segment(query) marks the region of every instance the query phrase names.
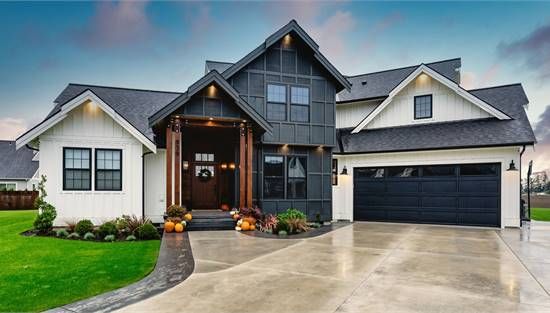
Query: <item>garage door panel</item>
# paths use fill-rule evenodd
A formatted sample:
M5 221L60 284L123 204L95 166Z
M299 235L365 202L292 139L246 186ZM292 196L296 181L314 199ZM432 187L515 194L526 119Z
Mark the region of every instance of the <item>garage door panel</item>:
M469 164L467 165L442 165L430 166L360 169L355 168L353 173L367 173L359 177L354 177L354 220L362 220L431 223L490 226L500 226L500 164ZM401 175L389 175L395 172Z

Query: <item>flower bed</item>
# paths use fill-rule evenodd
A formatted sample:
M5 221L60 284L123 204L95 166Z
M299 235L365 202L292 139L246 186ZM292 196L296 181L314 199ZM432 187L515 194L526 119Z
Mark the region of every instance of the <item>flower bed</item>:
M319 222L315 223L308 222L305 214L297 209L290 208L283 212L276 215L268 214L263 214L258 206L253 208L234 209L230 212L237 224L235 228L238 231L252 231L257 230L265 233L283 236L305 233L313 229L321 227L322 223Z

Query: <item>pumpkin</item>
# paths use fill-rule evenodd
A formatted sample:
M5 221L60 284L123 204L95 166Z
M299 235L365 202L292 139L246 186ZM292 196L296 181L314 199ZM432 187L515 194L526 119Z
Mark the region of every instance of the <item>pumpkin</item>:
M256 223L256 219L253 217L249 216L245 218L244 217L244 221L246 221L251 225Z
M247 221L243 221L241 225L240 226L243 231L248 231L250 229L250 225Z
M224 203L222 203L220 209L223 211L228 211L230 210L230 206L228 204Z
M237 226L236 225L235 230L240 231L241 231L241 227Z
M253 231L256 229L256 226L253 224L250 225L250 230Z
M239 214L235 214L232 216L234 220L236 220L240 219L240 218Z
M175 225L175 230L178 234L179 233L183 232L184 228L184 226L180 223L179 223Z
M190 221L192 220L192 216L191 213L186 213L184 216L184 220L186 221Z
M170 221L166 221L168 222L165 222L164 227L165 232L169 233L173 231L175 227L175 226L174 222Z

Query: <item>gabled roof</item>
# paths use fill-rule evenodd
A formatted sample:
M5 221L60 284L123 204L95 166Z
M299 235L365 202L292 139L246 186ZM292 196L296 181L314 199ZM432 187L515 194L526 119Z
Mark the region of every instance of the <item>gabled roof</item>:
M419 67L422 65L420 64L417 65L394 69L352 76L346 76L352 85L350 90L343 90L337 94L337 103L343 103L387 97L392 90L402 81ZM460 76L461 59L457 58L424 64L444 76L458 84L460 83Z
M289 33L294 32L313 50L315 59L320 62L323 67L328 71L341 86L341 89L348 89L352 86L347 79L329 62L319 50L319 46L299 25L295 20L291 20L290 22L271 35L261 44L254 50L222 72L223 78L228 79L263 53L272 45Z
M393 89L380 105L379 105L358 124L352 132L356 133L360 131L388 106L396 95L404 88L408 85L421 74L425 74L429 76L453 91L458 95L489 114L501 120L511 119L510 117L502 111L465 90L460 85L441 74L425 64L422 64L417 68L403 80Z
M233 65L233 63L228 62L214 61L210 60L206 60L205 65L205 74L213 70L215 70L221 73L223 72Z
M39 161L33 161L33 158L36 152L27 147L23 147L17 150L15 141L8 141L0 140L0 160L3 160L0 163L0 179L25 180L32 178L38 169L39 165Z
M149 117L149 125L152 126L171 114L174 111L190 100L192 96L214 82L219 86L235 101L236 105L258 124L262 128L266 131L272 133L272 125L259 114L244 100L240 97L238 92L215 70L212 70L196 82L190 86L186 92L158 111Z
M335 152L346 154L391 152L424 150L505 146L531 145L537 142L523 106L529 102L521 84L516 84L480 89L468 90L474 95L510 116L513 119L501 120L494 118L417 125L377 129L351 134L351 128L338 130L338 136L339 144Z

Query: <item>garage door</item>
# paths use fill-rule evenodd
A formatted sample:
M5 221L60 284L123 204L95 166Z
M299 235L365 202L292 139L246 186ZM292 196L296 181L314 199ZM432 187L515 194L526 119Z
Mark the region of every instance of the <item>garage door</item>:
M453 165L414 166L354 168L354 220L401 222L488 226L500 227L500 164L469 164Z

